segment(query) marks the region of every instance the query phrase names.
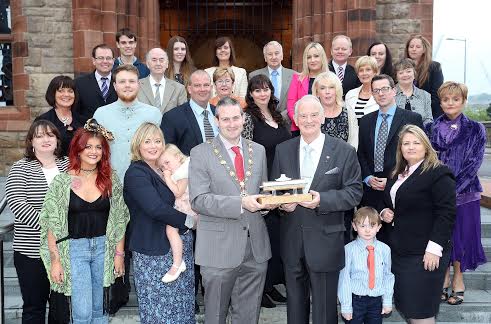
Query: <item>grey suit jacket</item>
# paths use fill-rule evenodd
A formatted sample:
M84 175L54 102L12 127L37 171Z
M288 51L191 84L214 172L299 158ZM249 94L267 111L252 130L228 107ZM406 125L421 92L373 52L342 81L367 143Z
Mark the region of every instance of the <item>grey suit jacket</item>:
M289 120L286 110L287 96L293 74L296 72L292 70L284 67L282 69L282 77L281 92L279 100L278 111L281 112L285 120ZM268 67L263 68L254 71L249 74L249 80L254 76L261 74L266 75L264 76L270 77Z
M179 83L169 79L165 77L165 85L162 103L160 107L158 107L162 113L162 114L178 106L187 102L187 93L185 87ZM150 105L155 106L155 100L149 79L149 76L140 80L140 89L138 93L138 100L142 102Z
M239 184L234 180L219 159L214 153L212 145L205 142L193 148L190 155L189 184L190 200L192 208L200 215L197 231L195 254L195 262L199 265L220 268L233 268L239 266L243 260L249 231L253 255L257 263L266 262L271 256L270 242L264 219L260 212L252 213L244 209L241 214L241 201ZM265 151L264 147L252 141L252 175L246 183L247 194L258 194L263 181L267 181L267 168ZM213 141L227 164L234 171L234 165L218 135ZM244 154L245 170L248 170L250 155L248 151L248 140L242 138L242 146Z
M339 139L326 135L322 152L310 189L320 193L320 205L315 209L309 209L298 205L293 212L284 214L280 219L281 251L282 260L286 265L296 266L301 258L305 258L307 264L312 271L319 272L340 271L344 266L344 211L352 209L359 204L363 192L362 188L361 171L355 149L350 145ZM300 145L300 135L277 145L271 176L272 180L283 174L293 179L300 179L299 149Z

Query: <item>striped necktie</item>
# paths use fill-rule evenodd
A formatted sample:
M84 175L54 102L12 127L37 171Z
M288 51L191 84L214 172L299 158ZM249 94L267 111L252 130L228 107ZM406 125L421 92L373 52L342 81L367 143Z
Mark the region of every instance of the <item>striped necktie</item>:
M107 77L103 77L101 78L102 82L101 91L102 91L102 95L104 99L105 102L107 100L109 88L107 83L108 79Z
M340 66L339 65L337 74L340 81L343 82L344 76L344 72L342 66Z
M161 101L160 88L161 84L160 83L156 83L155 86L156 88L154 100L155 104L155 107L159 108L160 110L161 106Z
M215 138L214 137L214 133L213 128L210 123L208 117L208 113L209 113L207 109L206 108L203 112L203 117L204 115L203 122L205 135L205 139L207 140Z

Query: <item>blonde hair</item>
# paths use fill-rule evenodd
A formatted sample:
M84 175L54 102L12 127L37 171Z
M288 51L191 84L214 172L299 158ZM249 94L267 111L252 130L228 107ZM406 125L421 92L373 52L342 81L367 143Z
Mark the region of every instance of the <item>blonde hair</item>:
M350 48L352 49L352 42L350 38L351 37L349 37L345 35L337 35L332 39L331 46L333 47L335 41L341 38L342 38L346 39L348 43Z
M438 90L438 96L441 100L443 96L448 95L458 95L462 97L464 101L464 103L467 99L468 93L468 89L466 85L465 84L452 81L447 81L442 84Z
M338 107L342 107L344 103L342 98L343 94L342 84L337 76L337 75L332 72L328 71L329 72L324 72L319 74L315 79L312 86L312 95L316 96L317 98L317 93L318 89L317 88L322 81L326 81L328 85L334 85L336 93L336 104Z
M358 58L355 64L355 70L357 74L362 66L368 66L376 73L374 74L378 74L379 70L379 68L376 60L374 57L365 55Z
M315 42L311 42L304 48L302 63L303 61L302 71L299 76L299 80L301 81L309 77L309 70L307 60L308 51L312 48L315 48L319 53L321 57L322 66L321 70L323 70L320 72L324 72L328 71L328 62L326 54L324 49L320 43Z
M416 73L417 77L416 79L418 83L418 87L420 87L428 80L429 76L429 67L432 61L432 48L430 42L426 38L421 35L415 35L410 37L406 44L405 49L404 55L406 58L410 58L409 53L409 48L410 42L414 39L419 39L422 43L424 51L418 63L416 63Z
M131 155L131 161L138 161L143 160L140 151L140 147L143 142L151 135L155 134L160 136L162 140L162 145L166 145L165 144L164 138L162 130L158 126L154 124L149 122L145 122L137 129L131 141L130 149Z
M379 225L381 224L381 220L378 212L374 208L367 206L358 209L355 213L353 217L353 222L355 225L358 224L362 224L366 218L368 218L370 225Z
M164 151L162 154L168 153L174 155L172 156L176 156L181 164L184 163L187 157L176 145L172 144L166 144L165 147Z
M215 83L219 78L224 76L227 74L229 75L233 84L235 81L235 75L231 67L218 67L213 74L213 83Z
M399 133L399 137L397 146L396 159L396 164L394 169L390 175L394 178L403 172L408 168L408 163L404 158L402 152L402 141L403 137L407 134L411 134L420 140L423 145L425 149L425 157L422 163L422 172L424 172L435 168L442 164L439 160L436 152L431 145L430 141L425 133L422 129L417 126L408 124L404 126Z

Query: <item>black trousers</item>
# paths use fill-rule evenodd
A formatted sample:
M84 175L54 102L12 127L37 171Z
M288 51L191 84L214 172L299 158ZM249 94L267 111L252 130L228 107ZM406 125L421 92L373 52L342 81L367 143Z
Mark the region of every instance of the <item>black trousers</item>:
M23 301L22 324L44 324L46 320L45 318L46 308L50 292L50 286L47 273L41 259L30 258L18 252L14 251L14 264L17 274Z
M272 291L275 285L280 284L284 284L285 282L283 264L280 255L280 235L279 231L280 225L280 216L277 210L272 210L264 217L269 235L272 255L271 259L268 262L268 266L264 290L267 293Z

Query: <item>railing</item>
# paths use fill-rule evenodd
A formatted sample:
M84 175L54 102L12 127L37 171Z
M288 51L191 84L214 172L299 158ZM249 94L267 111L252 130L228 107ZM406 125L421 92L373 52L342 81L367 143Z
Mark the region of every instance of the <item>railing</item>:
M0 323L3 324L5 323L5 319L4 288L4 265L3 244L4 236L9 233L13 230L14 225L11 221L10 223L0 223L0 286L1 284L0 291ZM0 216L4 210L7 205L7 199L5 195L0 203Z

